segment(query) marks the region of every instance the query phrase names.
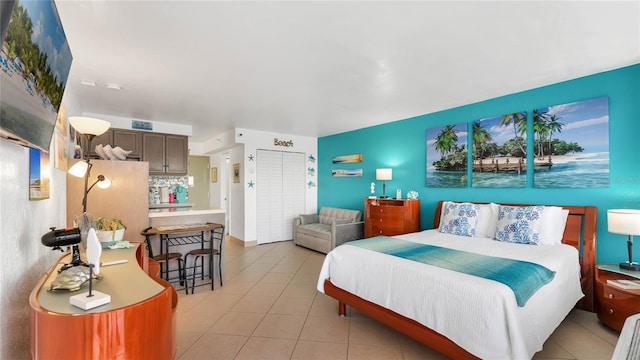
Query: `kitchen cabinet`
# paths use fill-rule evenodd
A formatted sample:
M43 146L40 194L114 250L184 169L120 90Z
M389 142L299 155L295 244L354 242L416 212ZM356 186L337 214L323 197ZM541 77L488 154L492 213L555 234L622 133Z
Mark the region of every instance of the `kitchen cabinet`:
M114 147L118 146L127 151L132 151L127 157L128 158L139 160L142 158L142 137L140 132L132 130L116 129L112 129L112 146Z
M142 160L149 162L149 173L153 175L164 175L168 174L175 175L182 175L187 174L188 168L188 139L186 136L154 133L142 133Z
M91 144L90 153L90 157L98 159L99 155L95 152L95 148L97 145L117 147L118 146L127 151L132 151L126 158L133 160L141 160L142 156L142 148L141 133L133 130L119 129L109 129L107 132L94 138Z
M367 198L365 201L365 219L364 234L366 238L383 235L384 236L390 236L419 231L420 219L420 200L376 199L371 199Z

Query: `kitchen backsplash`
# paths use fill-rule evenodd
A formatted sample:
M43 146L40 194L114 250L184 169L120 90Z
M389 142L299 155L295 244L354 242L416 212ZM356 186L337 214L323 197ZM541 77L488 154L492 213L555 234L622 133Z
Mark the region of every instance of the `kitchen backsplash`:
M188 202L188 186L189 176L149 176L149 204L155 204L168 203L172 202L171 199L176 203L184 203ZM166 196L163 200L163 192L166 192ZM161 189L166 187L166 191Z

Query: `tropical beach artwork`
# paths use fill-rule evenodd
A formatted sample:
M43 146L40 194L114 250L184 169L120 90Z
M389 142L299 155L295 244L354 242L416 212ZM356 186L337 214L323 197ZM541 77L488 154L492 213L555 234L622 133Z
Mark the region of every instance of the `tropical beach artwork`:
M535 158L536 163L543 161L551 162L551 166L536 167L534 174L534 186L538 188L591 188L606 187L610 186L609 169L609 114L608 97L601 97L587 100L542 108L533 111L533 127L536 135L535 142Z
M335 177L361 177L363 172L364 171L361 168L357 169L333 169L332 172L332 176Z
M477 120L472 122L472 149L473 153L472 187L521 188L526 186L526 132L527 112L518 112L495 117Z
M426 140L426 187L446 187L450 188L463 187L467 187L467 146L468 132L466 122L461 124L449 125L427 129Z
M331 159L334 164L345 163L353 163L362 162L363 158L363 154L353 154L349 155L335 156Z
M68 77L72 60L72 56L53 1L16 1L12 13L0 54L0 86L2 93L0 100L0 133L9 138L18 138L46 152L49 150L56 119ZM64 129L61 134L67 134Z
M50 196L50 189L49 154L36 149L31 148L29 151L29 200L39 200L48 199Z

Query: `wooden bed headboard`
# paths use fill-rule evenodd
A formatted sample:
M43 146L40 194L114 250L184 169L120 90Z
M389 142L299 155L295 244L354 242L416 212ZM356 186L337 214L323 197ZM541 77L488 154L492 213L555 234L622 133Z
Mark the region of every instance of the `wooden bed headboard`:
M548 205L551 206L558 206L570 211L569 214L563 236L562 243L573 246L580 252L581 277L581 286L585 297L580 300L576 306L586 311L595 312L595 273L596 241L597 207L593 206L580 206ZM434 217L434 229L439 227L442 205L445 200L440 200L437 205ZM530 206L534 204L501 204L511 206ZM482 202L473 202L479 204L487 204Z

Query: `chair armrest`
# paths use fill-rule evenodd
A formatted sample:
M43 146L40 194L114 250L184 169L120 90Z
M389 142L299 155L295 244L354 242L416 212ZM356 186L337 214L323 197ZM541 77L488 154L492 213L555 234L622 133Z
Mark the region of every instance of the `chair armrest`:
M298 221L300 221L300 224L307 224L318 223L320 222L318 214L302 214L298 216Z
M331 250L332 249L345 242L361 239L364 237L364 223L362 220L361 222L342 224L332 224L331 228L332 238Z

